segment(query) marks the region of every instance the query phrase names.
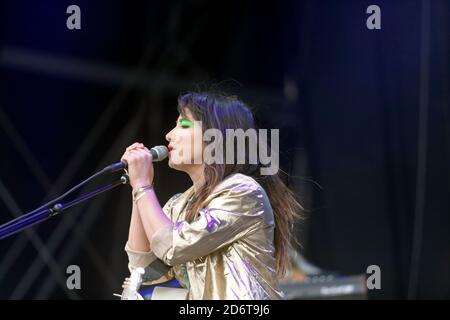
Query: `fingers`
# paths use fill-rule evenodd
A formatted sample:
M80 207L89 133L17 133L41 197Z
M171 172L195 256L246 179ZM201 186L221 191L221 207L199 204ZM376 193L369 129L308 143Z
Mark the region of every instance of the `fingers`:
M126 160L129 164L138 161L152 161L152 157L150 152L145 147L143 148L139 148L127 150L122 157L121 161Z
M126 151L132 150L138 148L145 148L144 144L136 142L137 143L134 143L128 147L127 146Z
M128 150L122 155L121 160L121 161L125 161L128 162L129 160L129 158L131 154L129 150Z
M122 286L122 288L128 287L130 284L130 278L125 278L124 282Z
M145 150L149 152L148 148L145 147L144 144L136 142L126 148L126 150L121 159L121 161L125 160L126 161L130 160L128 158L131 153L130 152L134 150Z
M125 151L125 152L122 157L121 160L122 161L127 161L125 162L130 163L133 156L133 149L132 149Z

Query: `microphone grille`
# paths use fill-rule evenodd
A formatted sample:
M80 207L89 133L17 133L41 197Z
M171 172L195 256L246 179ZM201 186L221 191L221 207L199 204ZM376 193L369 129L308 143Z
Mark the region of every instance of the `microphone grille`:
M161 161L165 159L168 155L168 150L166 146L162 145L158 146L156 146L150 149L153 159L153 161Z

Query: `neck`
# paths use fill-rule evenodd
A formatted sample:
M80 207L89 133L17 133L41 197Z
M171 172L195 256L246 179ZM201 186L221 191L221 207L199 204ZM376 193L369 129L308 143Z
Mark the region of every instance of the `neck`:
M195 193L196 192L201 188L201 187L204 183L204 166L203 164L201 165L190 168L187 172L189 175L193 183Z

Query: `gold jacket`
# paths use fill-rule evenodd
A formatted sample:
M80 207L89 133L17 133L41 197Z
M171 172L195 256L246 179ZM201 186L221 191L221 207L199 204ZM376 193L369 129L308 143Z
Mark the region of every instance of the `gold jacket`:
M262 187L252 178L242 174L234 174L222 181L207 198L206 205L195 220L189 223L184 220L188 203L194 193L193 186L183 193L173 196L163 207L164 212L174 223L157 231L151 240L152 252L139 252L130 250L127 244L125 248L129 258L129 268L146 267L157 258L161 259L165 264L172 267L166 275L159 279L146 284L155 284L167 281L175 277L184 288L188 289L188 299L258 299L281 299L283 294L279 287L276 271L274 240L274 215L267 195Z

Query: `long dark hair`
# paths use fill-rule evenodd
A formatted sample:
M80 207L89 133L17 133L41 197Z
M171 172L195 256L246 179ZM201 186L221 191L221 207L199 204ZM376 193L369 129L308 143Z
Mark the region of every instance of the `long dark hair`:
M273 175L260 175L261 163L250 164L247 158L244 164L237 164L237 160L232 164L205 164L204 174L205 182L195 195L186 217L187 222L196 218L206 199L216 186L228 176L235 173L242 173L255 179L265 190L269 198L274 213L275 227L274 242L277 272L279 276L283 276L288 266L288 251L292 235L292 228L296 218L301 217L300 213L303 209L293 193L281 178L279 172ZM229 95L222 92L206 92L191 92L181 95L178 100L178 112L185 117L187 109L191 112L195 120L202 121L202 131L213 128L221 131L225 138L227 129L257 129L252 111L247 105L235 96ZM224 158L226 155L224 148Z

